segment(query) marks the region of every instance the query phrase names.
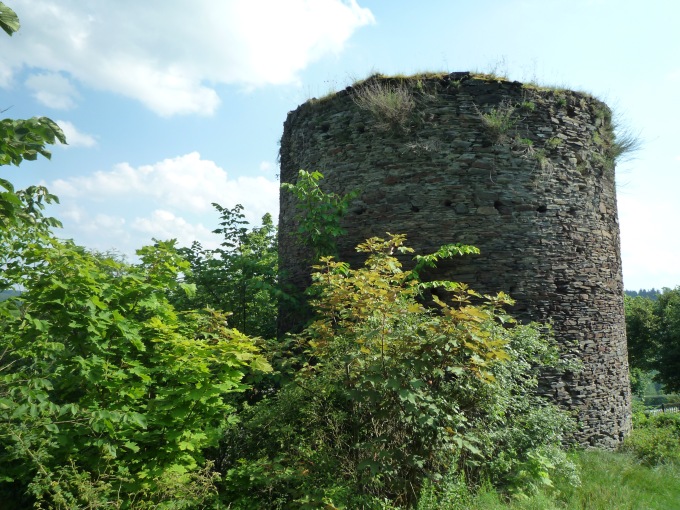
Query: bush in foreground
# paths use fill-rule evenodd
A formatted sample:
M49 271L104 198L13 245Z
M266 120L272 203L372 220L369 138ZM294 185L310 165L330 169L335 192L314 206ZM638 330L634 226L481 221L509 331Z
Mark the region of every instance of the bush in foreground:
M647 415L643 412L636 412L634 416L634 432L625 440L623 450L630 452L647 465L654 466L662 464L675 464L680 466L680 413L661 413L653 415Z
M17 231L0 236L0 255L4 264L1 274L4 285L23 288L22 295L0 302L0 498L16 508L27 508L34 504L39 508L157 508L163 502L175 508L190 507L215 497L214 475L206 467L203 451L217 442L221 428L234 416L227 394L244 389L241 381L246 371L269 369L248 337L226 326L225 316L211 311L177 313L164 296L167 289L177 285L177 275L187 264L177 257L172 243L162 243L140 250L141 263L130 265L106 256L93 255L69 242L60 242L44 234Z
M470 247L451 245L430 256L416 257L416 269L404 272L394 253L411 251L403 246L405 236L393 236L387 240L372 238L357 248L368 255L364 268L354 269L327 256L316 268L312 290L317 319L295 338L297 370L278 392L244 411L241 422L230 427L224 437L219 464L227 468L224 495L231 508L343 507L350 508L408 507L415 505L425 482L435 494L445 478L465 473L470 484L486 479L517 492L552 483L551 476L560 469L570 470L568 461L560 450L561 439L572 424L562 411L533 394L539 368L558 365L558 355L536 326L514 326L501 307L511 301L505 295L481 296L461 284L450 282L421 283L417 272L442 257L475 252ZM437 289L431 296L440 307L436 312L421 305L424 290ZM441 290L449 296L444 301L436 296Z

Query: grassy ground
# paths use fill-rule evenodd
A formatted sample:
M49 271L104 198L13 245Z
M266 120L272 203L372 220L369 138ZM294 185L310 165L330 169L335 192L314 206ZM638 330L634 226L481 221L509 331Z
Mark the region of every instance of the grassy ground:
M582 483L580 487L575 487L557 484L552 494L541 493L525 500L520 500L508 503L501 501L497 493L490 491L482 492L470 501L456 508L475 510L550 510L564 509L595 510L680 510L680 469L676 466L660 466L651 468L643 465L630 454L598 451L588 451L574 454L574 460L580 467Z

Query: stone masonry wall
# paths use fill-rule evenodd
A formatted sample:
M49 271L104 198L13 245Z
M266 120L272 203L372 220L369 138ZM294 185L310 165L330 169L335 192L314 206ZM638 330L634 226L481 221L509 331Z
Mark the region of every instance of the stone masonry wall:
M347 235L339 239L340 258L356 266L362 262L353 247L370 236L384 236L386 232L407 234L407 244L420 253L432 252L442 244L459 242L478 246L482 255L453 259L439 265L436 276L467 283L480 292L507 291L517 302L512 313L521 320L552 321L564 357L576 357L584 363L583 372L561 376L546 373L542 382L545 392L566 408L578 410L581 427L576 439L583 445L615 447L631 429L631 416L619 239L613 158L614 150L610 110L601 102L583 93L544 89L467 73L401 78L376 78L321 100L310 100L288 115L281 144L281 181L294 183L299 169L323 172L322 189L343 193L361 191L344 221ZM295 240L294 198L284 191L280 205L280 268L288 281L302 289L309 281L308 251ZM355 100L358 89L377 82L385 90L407 90L415 106L403 122L391 124L374 111L359 106Z

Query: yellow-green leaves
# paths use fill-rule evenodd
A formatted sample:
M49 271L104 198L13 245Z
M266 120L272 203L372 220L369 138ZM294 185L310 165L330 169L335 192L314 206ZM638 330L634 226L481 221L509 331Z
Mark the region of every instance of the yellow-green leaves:
M483 386L494 383L493 366L510 359L505 350L507 336L499 323L500 306L507 301L502 295L484 298L464 285L453 282L438 282L422 285L417 271L426 267L433 267L438 260L452 256L477 253L476 248L460 245L447 245L431 255L415 257L416 270L404 270L396 254L413 252L405 244L405 235L390 235L388 239L372 238L360 244L356 250L367 254L365 267L355 269L330 257L322 257L316 266L311 293L318 318L300 335L307 340L309 358L315 360L313 369L303 371L306 385L311 377L323 380L326 386L344 394L349 406L359 471L367 470L407 500L413 495L404 487L413 487L418 474L433 466L432 459L443 453L457 450L468 455L479 452L464 431L468 411L461 408L461 395L481 390ZM423 290L439 287L451 293L446 300L430 296L439 306L439 311L425 308ZM472 297L482 298L480 306L469 302Z

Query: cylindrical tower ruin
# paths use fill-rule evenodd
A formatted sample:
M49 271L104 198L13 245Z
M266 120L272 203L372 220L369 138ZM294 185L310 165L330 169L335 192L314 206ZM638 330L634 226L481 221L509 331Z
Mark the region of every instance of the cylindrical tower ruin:
M337 241L341 259L355 265L361 264L354 247L370 236L384 236L386 232L407 234L408 244L419 253L430 253L443 244L461 242L479 247L481 254L440 263L436 277L465 282L480 292L506 291L518 302L512 312L519 320L551 321L564 356L579 358L584 366L580 373L561 376L546 374L542 383L555 401L566 408L579 410L580 430L576 439L583 445L616 447L631 428L631 400L628 373L619 236L613 162L619 149L615 140L608 106L586 94L538 87L469 73L398 78L373 77L328 97L310 100L288 115L281 143L281 181L294 183L299 169L318 170L325 176L321 188L341 194L357 189L361 193L343 223L348 233ZM280 268L290 283L302 287L309 281L308 254L296 239L294 198L282 192L280 206Z

